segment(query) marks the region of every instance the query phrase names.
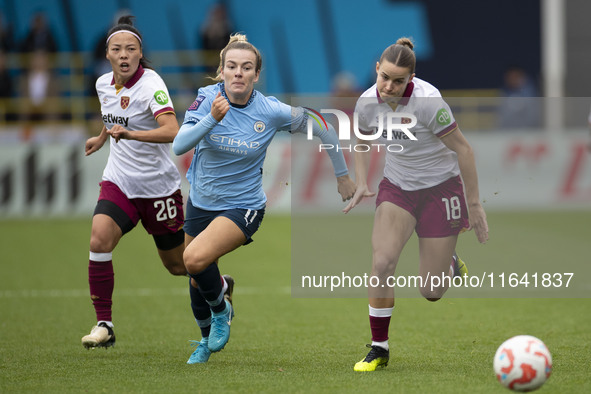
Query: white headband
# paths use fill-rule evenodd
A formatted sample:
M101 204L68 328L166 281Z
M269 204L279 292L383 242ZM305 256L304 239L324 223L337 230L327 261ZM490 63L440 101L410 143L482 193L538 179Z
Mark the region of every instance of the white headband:
M120 33L128 33L136 37L140 43L141 45L142 43L142 41L140 37L135 33L131 31L127 30L118 30L113 33L107 38L106 42L108 45L108 43L113 36Z

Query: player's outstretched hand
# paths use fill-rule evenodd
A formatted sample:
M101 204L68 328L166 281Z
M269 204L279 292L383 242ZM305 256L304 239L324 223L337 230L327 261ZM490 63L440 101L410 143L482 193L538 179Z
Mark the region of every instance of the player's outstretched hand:
M371 197L375 196L375 192L371 192L367 186L368 185L362 185L364 186L359 186L357 187L354 195L349 203L343 210L344 213L347 213L356 206L366 197Z
M345 175L337 178L337 189L342 198L343 202L351 199L354 195L356 189L356 185L351 179L349 175Z
M230 106L229 102L221 94L219 91L217 95L212 103L211 112L212 116L216 119L217 123L221 121L229 110Z
M88 156L97 151L103 146L105 141L99 136L95 136L88 139L85 144L85 155Z
M477 238L480 243L485 243L488 239L488 226L485 212L480 203L470 206L469 207L469 220L470 228L473 229Z

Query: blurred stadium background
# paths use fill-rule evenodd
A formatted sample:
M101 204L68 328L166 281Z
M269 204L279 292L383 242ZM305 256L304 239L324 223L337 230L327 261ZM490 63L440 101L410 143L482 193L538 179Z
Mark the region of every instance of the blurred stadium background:
M329 97L335 95L356 96L374 82L374 65L382 49L403 35L414 38L418 60L417 75L436 85L447 98L462 129L476 149L483 194L490 208L553 208L566 206L587 207L591 199L591 171L586 152L591 83L586 71L591 68L591 28L580 20L591 11L591 4L583 0L502 0L494 2L368 0L360 7L356 1L304 0L295 5L282 1L263 0L250 2L222 1L233 31L245 32L264 56L262 77L257 89L289 102L300 96ZM92 211L96 186L108 149L90 158L82 157L84 139L100 132L99 105L94 92L95 77L106 69L103 51L104 36L116 16L127 11L137 17L136 24L144 36L145 54L168 85L180 121L200 86L210 83L206 78L218 62L217 51L204 50L198 35L219 2L210 0L196 2L147 0L140 2L128 0L91 2L71 0L29 1L0 0L4 50L0 58L12 88L0 100L0 215L9 217L87 214ZM51 80L44 99L31 97L26 80L35 53L23 51L23 42L36 16L43 15L55 39L56 52L49 52L46 63ZM321 185L318 193L306 192L306 197L288 187L275 188L283 175L275 171L289 149L287 139L280 139L271 150L265 178L270 193L271 209L288 210L290 197L307 204L323 201ZM314 188L327 182L313 174L319 170L318 164L301 170L316 178ZM530 188L523 188L523 179L539 179L543 175L543 183L529 182ZM179 166L184 173L187 157L179 159Z

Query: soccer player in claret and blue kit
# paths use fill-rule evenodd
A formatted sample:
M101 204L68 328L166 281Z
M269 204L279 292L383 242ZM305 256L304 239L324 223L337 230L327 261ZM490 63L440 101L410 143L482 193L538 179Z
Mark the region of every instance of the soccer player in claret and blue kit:
M122 236L134 228L140 219L148 233L152 235L161 261L172 275L186 275L182 257L184 249L183 212L183 198L180 191L181 177L170 155L170 145L178 131L178 123L165 83L155 71L149 68L142 51L142 36L134 26L132 16L124 16L110 29L106 43L106 56L112 67L112 71L98 78L96 85L104 125L100 134L87 140L85 147L86 155L94 154L110 139L110 153L102 178L101 187L92 222L88 273L91 299L96 313L97 323L88 334L81 339L85 348L109 347L115 344L114 326L112 320L112 296L114 288L114 276L112 253Z
M354 371L374 371L377 367L386 366L389 360L388 332L394 305L394 289L386 280L394 275L402 249L415 230L419 239L419 273L421 278L419 289L422 296L431 301L439 300L446 291L452 278L467 275L467 268L455 252L458 234L463 231L472 228L481 244L488 240L488 227L485 213L479 200L476 168L472 149L458 127L450 109L434 86L414 76L416 60L411 40L402 37L394 44L385 49L376 65L377 81L358 100L355 111L358 115L360 132L370 135L380 132L383 125L380 120L387 116L401 124L408 124L412 138L399 132L395 141L404 149L386 153L384 177L379 186L372 237L373 258L371 276L379 278L379 283L369 288L369 317L372 339L369 352L365 358L354 365ZM343 212L349 212L365 197L375 196L366 185L370 152L355 152L355 165L356 193ZM432 286L428 279L437 276L450 278L439 286Z
M202 340L193 342L197 347L188 359L187 364L205 363L209 360L211 353L221 351L229 340L231 322L234 315L232 304L224 296L226 284L218 269L218 258L252 241L252 237L261 224L265 212L266 198L262 185L262 170L267 148L278 131L307 133L308 111L301 107L291 107L254 89L254 84L258 81L262 65L262 58L257 48L247 41L246 36L237 34L230 37L229 43L221 52L216 84L199 89L196 100L187 110L183 124L173 144L174 153L179 155L195 148L193 159L187 174L191 187L186 211L185 228L186 235L184 261L187 271L191 277L190 288L191 305L195 319L201 331ZM344 202L354 196L355 186L349 176L342 151L334 150L329 153L335 172L337 190ZM338 146L337 134L332 126L325 128L313 122L313 134L325 143Z

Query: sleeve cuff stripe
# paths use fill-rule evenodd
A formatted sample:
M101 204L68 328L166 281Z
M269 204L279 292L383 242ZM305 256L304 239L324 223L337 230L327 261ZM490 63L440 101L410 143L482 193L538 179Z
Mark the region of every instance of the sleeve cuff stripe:
M457 129L458 127L456 122L453 122L452 124L443 130L436 134L437 137L442 138L448 135Z
M161 115L165 113L170 113L174 114L175 113L173 108L171 107L166 107L154 113L154 118L156 118Z

